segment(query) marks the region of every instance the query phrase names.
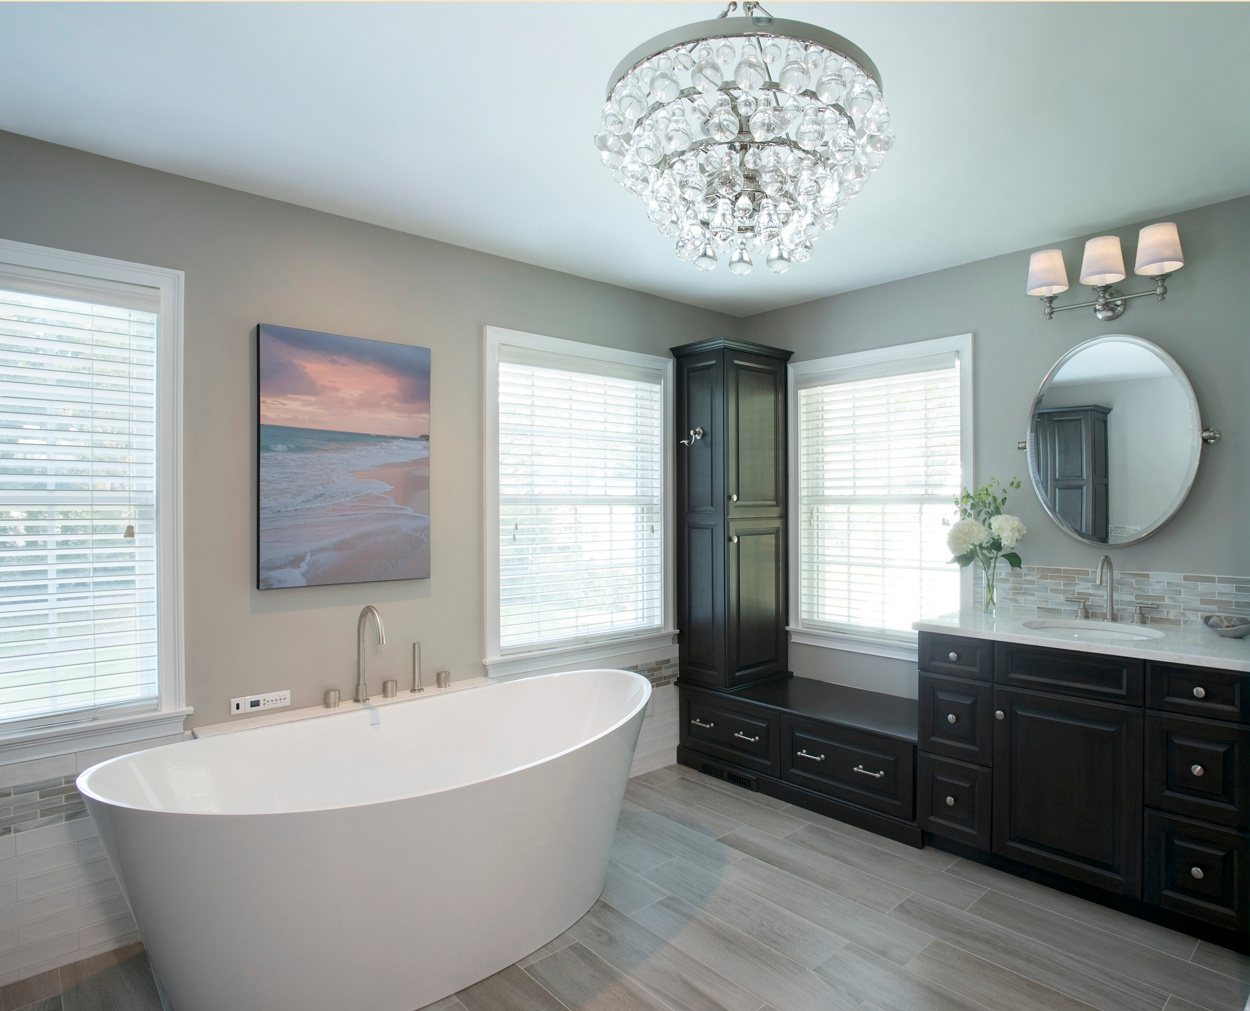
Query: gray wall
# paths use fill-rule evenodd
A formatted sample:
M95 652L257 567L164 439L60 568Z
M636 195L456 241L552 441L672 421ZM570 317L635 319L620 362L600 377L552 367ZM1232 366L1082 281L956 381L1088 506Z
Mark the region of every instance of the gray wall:
M1067 349L1103 333L1130 333L1156 342L1177 360L1195 388L1204 421L1221 429L1225 440L1205 452L1193 492L1177 517L1154 537L1136 546L1109 549L1117 569L1250 575L1250 535L1244 526L1250 511L1250 287L1250 197L1173 215L1165 209L1144 221L1117 229L1130 270L1139 226L1159 220L1177 221L1187 265L1169 281L1167 301L1135 300L1117 321L1101 324L1088 309L1060 313L1046 322L1039 301L1023 294L1030 249L747 318L745 336L794 350L796 361L968 332L974 333L975 481L1019 476L1027 485L1009 500L1008 511L1019 513L1030 531L1019 547L1026 564L1092 568L1103 552L1069 538L1049 521L1028 486L1025 456L1015 446L1025 436L1026 417L1039 382ZM797 672L914 695L914 664L857 657L812 647L792 647L792 665ZM1087 300L1089 289L1076 283L1085 235L1072 239L1055 236L1045 244L1062 247L1073 288L1057 299L1061 303ZM1123 287L1131 292L1150 286L1149 280L1130 276ZM1091 221L1089 235L1105 233L1107 223Z
M673 345L716 334L736 335L740 321L669 301L0 132L0 237L185 270L185 587L187 688L195 725L222 722L231 696L290 687L295 707L317 704L326 686L349 690L354 681L355 619L361 604L376 602L386 622L390 644L368 662L374 690L386 676L408 677L408 643L421 639L426 671L449 667L457 676L480 676L483 653L481 395L481 327L487 324L661 354ZM254 327L260 321L432 347L432 577L426 581L262 591L255 590Z

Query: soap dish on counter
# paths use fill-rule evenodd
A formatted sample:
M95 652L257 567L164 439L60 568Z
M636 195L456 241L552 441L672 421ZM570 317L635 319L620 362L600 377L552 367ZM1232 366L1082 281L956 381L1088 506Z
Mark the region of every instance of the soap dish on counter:
M1239 616L1211 615L1202 615L1202 621L1206 626L1221 636L1234 638L1247 636L1250 632L1250 618Z

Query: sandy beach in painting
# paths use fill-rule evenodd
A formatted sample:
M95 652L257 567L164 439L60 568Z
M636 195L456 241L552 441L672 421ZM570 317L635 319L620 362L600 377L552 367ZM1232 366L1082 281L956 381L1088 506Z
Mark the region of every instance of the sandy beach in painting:
M260 586L270 588L429 577L429 444L426 440L374 436L262 425L261 479L265 492L260 515L261 537Z

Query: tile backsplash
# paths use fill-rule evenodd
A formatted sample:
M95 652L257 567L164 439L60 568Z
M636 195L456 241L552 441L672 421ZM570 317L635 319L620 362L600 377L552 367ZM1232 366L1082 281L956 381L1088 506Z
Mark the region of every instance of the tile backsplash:
M1119 620L1131 620L1136 604L1154 605L1156 609L1147 611L1150 624L1200 625L1202 615L1215 613L1250 617L1250 575L1238 576L1132 571L1115 573L1115 601ZM1104 617L1105 587L1095 586L1096 570L1026 565L1020 570L1009 570L1001 564L997 579L997 611L1016 617L1072 617L1076 605L1064 598L1075 597L1086 599L1092 617ZM983 587L978 573L976 584L976 605L980 606Z

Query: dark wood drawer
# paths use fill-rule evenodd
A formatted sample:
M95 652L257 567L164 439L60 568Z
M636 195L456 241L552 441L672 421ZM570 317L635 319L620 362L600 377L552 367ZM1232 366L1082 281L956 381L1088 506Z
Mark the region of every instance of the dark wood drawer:
M1242 829L1250 823L1250 803L1247 794L1250 787L1250 729L1212 721L1148 713L1146 720L1146 805Z
M920 829L931 834L958 841L982 850L989 850L991 846L991 807L992 775L990 769L937 757L921 752L918 756L918 821Z
M1244 723L1250 723L1250 674L1163 663L1151 661L1148 666L1148 705L1153 708L1194 716Z
M919 678L918 706L919 724L918 746L921 750L981 765L990 765L993 745L992 685L930 674L921 674Z
M995 654L994 681L1001 685L1140 706L1144 697L1144 662L1140 660L997 642Z
M920 632L918 638L918 657L920 670L930 673L950 675L984 681L991 681L993 674L994 641L926 632Z
M909 743L836 726L786 718L784 722L785 743L782 754L782 776L791 782L837 798L910 821L914 819L914 777L915 747Z
M712 697L684 690L681 694L681 741L687 747L776 776L778 770L778 720L776 716L758 708L717 697Z
M1146 900L1163 908L1225 928L1244 931L1247 923L1248 884L1246 869L1250 839L1244 834L1179 817L1146 812Z

